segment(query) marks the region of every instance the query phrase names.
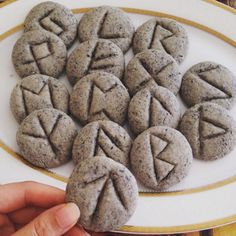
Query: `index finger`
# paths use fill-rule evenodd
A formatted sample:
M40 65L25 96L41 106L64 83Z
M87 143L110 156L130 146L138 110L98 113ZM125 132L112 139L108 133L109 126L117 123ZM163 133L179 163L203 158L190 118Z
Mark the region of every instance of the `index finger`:
M0 213L8 213L27 206L31 205L46 208L52 207L52 206L63 203L65 196L65 192L57 188L42 184L34 182L22 182L18 183L15 183L3 185L0 186Z

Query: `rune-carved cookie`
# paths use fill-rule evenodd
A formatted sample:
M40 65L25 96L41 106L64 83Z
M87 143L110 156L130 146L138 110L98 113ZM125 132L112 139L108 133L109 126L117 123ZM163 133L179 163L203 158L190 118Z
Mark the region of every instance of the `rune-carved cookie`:
M185 112L180 123L180 130L185 136L189 142L192 148L195 159L196 158L204 160L213 160L224 157L227 154L231 152L236 144L236 126L235 122L226 109L221 106L214 103L207 102L196 105Z
M14 46L12 54L12 60L16 71L20 77L25 77L34 74L42 74L50 76L57 78L63 71L66 64L66 60L67 52L65 45L61 39L57 36L49 32L40 30L33 30L25 33L19 38Z
M134 26L129 18L121 9L109 6L99 6L101 7L94 8L84 15L79 22L78 31L79 40L82 42L89 40L93 38L109 39L119 47L125 53L129 48L131 44L134 32Z
M199 103L204 102L211 102L216 103L226 108L226 109L230 109L234 105L236 101L236 78L231 71L225 67L219 64L212 62L202 62L193 66L187 71L183 77L180 92L182 98L188 106L192 106Z
M52 77L49 77L45 75L37 74L36 75L32 75L24 78L15 86L11 94L10 104L12 112L18 123L21 123L25 117L35 110L46 108L54 108L62 111L66 113L68 112L69 98L69 93L67 89L63 83Z
M78 224L81 225L87 229L94 231L101 231L99 232L114 230L119 228L127 222L134 212L137 204L138 196L138 189L136 181L134 177L126 167L104 156L97 156L99 157L88 158L86 159L76 166L72 174L69 179L66 190L66 202L73 202L77 204L80 210L81 215Z
M192 151L190 146L188 142L184 136L178 131L172 128L167 127L163 126L156 126L150 128L142 133L134 140L130 155L131 163L131 167L134 174L145 186L149 187L158 191L162 191L179 182L186 176L191 166L192 162Z
M76 126L71 118L63 112L55 109L41 109L33 112L28 116L24 120L21 124L17 132L16 138L20 153L23 157L25 159L35 166L46 168L51 168L56 167L65 163L70 160L71 157L73 141L77 134Z
M75 16L71 10L60 4L55 2L48 1L39 4L34 7L29 13L26 18L24 24L24 32L35 30L45 30L50 32L60 37L67 47L71 46L76 37L77 31L77 20Z
M118 78L111 74L104 72L94 72L94 73L87 75L77 82L73 89L71 94L70 105L70 110L73 115L83 124L93 121L100 120L110 120L120 124L124 123L127 113L129 103L130 99L128 91Z
M151 49L153 50L147 50L140 53L130 60L127 66L124 79L124 83L128 89L131 94L133 95L140 90L144 88L151 88L155 86L160 86L164 87L168 89L176 95L178 93L181 83L181 76L178 64L175 61L172 57L168 55L161 51Z
M184 59L187 53L188 45L188 38L187 33L181 25L175 21L170 19L156 17L146 22L137 29L134 35L133 44L133 50L135 54L148 49L157 49L162 51L171 56L175 59L177 63L181 63Z
M138 134L149 128L153 126L166 126L176 128L178 124L180 117L180 110L179 103L175 95L165 88L160 86L155 86L157 87L143 89L136 93L131 100L129 106L128 113L128 117L129 125L132 131L136 134Z
M92 122L88 124L80 130L74 142L73 147L72 155L74 163L79 163L83 160L90 157L99 156L106 156L128 167L129 165L129 155L131 147L132 141L129 135L124 128L113 122L109 121L95 121L97 122Z
M115 44L108 40L98 39L92 39L81 44L73 51L69 57L67 65L67 75L69 82L73 85L80 79L90 73L102 71L110 73L121 79L123 75L124 69L124 56L120 48Z

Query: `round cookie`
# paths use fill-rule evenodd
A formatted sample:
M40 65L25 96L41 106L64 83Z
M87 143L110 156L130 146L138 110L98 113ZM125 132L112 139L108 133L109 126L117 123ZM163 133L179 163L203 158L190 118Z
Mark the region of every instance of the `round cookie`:
M177 127L180 117L180 109L178 101L174 94L167 89L160 86L158 86L151 89L146 88L141 90L134 95L130 102L128 110L128 117L129 125L131 129L135 134L139 134L150 127L159 125L160 126L167 126L175 128Z
M166 189L175 184L179 183L187 174L191 166L193 157L191 148L188 142L184 136L178 131L172 128L167 127L163 126L156 126L150 128L142 133L134 140L130 155L131 165L132 170L135 176L146 186L156 190L161 191Z
M214 103L207 102L205 103L198 104L186 111L182 118L179 126L180 130L185 136L189 142L192 148L194 157L199 159L206 160L213 160L224 157L227 154L232 151L236 143L236 126L235 122L226 109Z
M43 74L57 78L63 71L66 64L66 60L67 52L65 45L61 39L55 35L49 32L40 30L33 30L25 33L19 38L14 46L12 54L12 60L16 71L20 77L25 77L34 74Z
M21 124L17 132L16 138L20 153L24 158L32 164L39 167L46 168L52 168L61 165L70 160L71 156L73 142L77 134L76 126L71 118L63 112L55 109L41 109L33 112L28 116L24 120Z
M95 72L88 75L79 80L73 88L71 95L70 104L70 110L73 115L83 124L98 120L110 120L115 122L119 124L123 124L125 120L130 99L128 91L118 78L111 74L104 72Z
M139 26L134 35L133 42L133 50L135 54L143 51L147 49L158 49L170 55L175 59L177 63L181 63L184 59L187 53L188 45L188 38L186 30L178 23L172 19L162 18L157 17L147 21L143 25Z
M33 30L45 30L50 32L60 37L67 47L71 46L75 39L77 34L77 20L71 10L64 6L60 4L55 2L48 1L39 4L34 7L28 14L25 20L24 25L24 30L25 32Z
M120 9L115 7L107 6L102 6L91 9L88 13L84 14L79 23L78 30L79 41L83 42L89 40L92 38L96 38L109 39L119 47L125 53L129 48L132 42L133 35L135 30L133 25L131 21L127 15Z
M124 83L132 95L138 91L143 88L151 88L157 85L165 87L171 91L176 95L178 93L181 83L181 76L178 64L175 61L172 57L161 51L152 49L151 50L147 50L137 54L135 57L130 60L127 66L124 81Z
M21 123L25 117L35 110L46 108L54 108L62 111L66 113L68 112L69 100L69 93L67 89L64 84L57 80L52 77L47 77L49 76L39 74L35 74L24 78L15 86L11 94L10 103L11 110L16 120Z
M216 103L226 108L226 109L230 109L234 105L236 101L236 79L234 75L225 67L219 64L212 62L202 62L193 66L184 74L181 85L180 94L182 98L188 106L192 106L199 103L204 102L211 102Z
M81 215L78 224L89 230L103 232L117 229L124 225L133 214L137 205L138 197L138 189L136 181L134 177L126 167L121 164L102 156L91 158L86 159L76 166L72 174L69 179L66 190L66 202L73 202L77 204L80 210Z
M69 81L73 85L80 79L90 73L100 71L104 71L113 74L117 77L121 79L123 75L124 71L124 64L125 66L124 56L120 48L109 40L96 39L92 39L81 44L70 54L67 65L67 76Z
M109 121L95 121L97 122L92 122L88 124L80 130L75 140L73 145L72 158L75 163L79 163L83 160L90 157L99 156L106 156L128 167L129 165L129 155L132 143L132 141L129 135L124 128L113 122Z

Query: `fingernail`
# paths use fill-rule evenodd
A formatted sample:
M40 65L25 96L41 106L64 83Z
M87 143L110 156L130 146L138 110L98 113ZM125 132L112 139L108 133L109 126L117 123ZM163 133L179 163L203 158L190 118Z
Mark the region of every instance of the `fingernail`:
M56 212L56 220L58 224L61 228L65 229L71 226L77 222L79 218L80 214L79 208L78 208L76 204L72 203L68 203L66 204Z

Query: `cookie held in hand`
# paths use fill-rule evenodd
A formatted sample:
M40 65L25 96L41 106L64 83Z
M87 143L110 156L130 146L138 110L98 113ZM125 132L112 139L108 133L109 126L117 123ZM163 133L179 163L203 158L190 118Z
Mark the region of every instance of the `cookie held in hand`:
M94 231L101 231L99 232L114 230L119 228L127 222L134 212L137 205L138 195L138 189L136 181L134 177L126 167L104 156L100 156L96 157L88 158L78 164L75 168L69 179L66 190L66 202L72 202L77 204L80 210L81 215L78 224L83 226L85 228Z

